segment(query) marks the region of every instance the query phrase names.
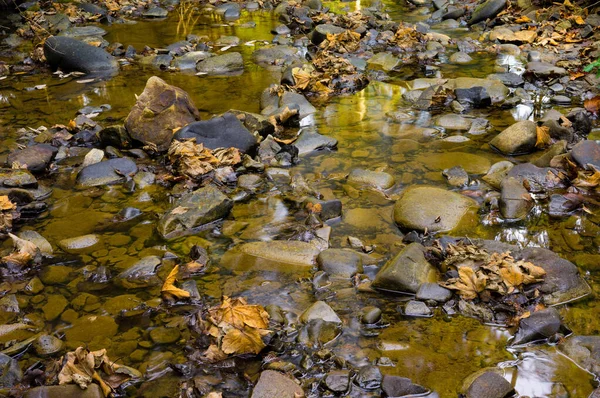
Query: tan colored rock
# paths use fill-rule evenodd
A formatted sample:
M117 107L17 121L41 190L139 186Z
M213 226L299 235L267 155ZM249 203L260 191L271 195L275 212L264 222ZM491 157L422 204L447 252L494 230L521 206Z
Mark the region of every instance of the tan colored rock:
M146 144L155 145L159 151L166 151L169 146L175 131L184 126L200 119L200 115L190 96L182 89L168 84L160 78L154 76L148 79L144 90L129 114L125 122L125 126L132 138Z

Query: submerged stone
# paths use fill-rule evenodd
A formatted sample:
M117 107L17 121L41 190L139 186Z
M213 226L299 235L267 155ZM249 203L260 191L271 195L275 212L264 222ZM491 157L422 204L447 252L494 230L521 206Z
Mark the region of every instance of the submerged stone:
M196 70L210 75L225 75L243 71L244 67L243 59L241 54L236 52L235 52L214 56L200 62L196 66Z
M304 395L302 388L291 379L285 375L279 372L271 370L266 370L262 372L258 381L252 392L251 398L271 398L275 397L282 398L293 398L300 397Z
M24 394L23 398L104 398L102 391L97 384L91 383L85 390L75 384L69 384L54 386L44 386L31 388Z
M519 322L519 327L514 338L510 343L513 346L525 344L538 341L543 341L554 336L561 328L561 321L559 313L555 308L552 307L533 312L529 317L521 319Z
M362 169L353 169L348 177L348 181L368 185L380 189L386 189L391 188L395 184L395 180L393 176L387 173L368 170Z
M77 182L80 187L89 187L105 185L119 184L124 182L128 179L132 178L137 171L137 166L134 161L128 158L114 158L87 166L81 169L77 177Z
M141 288L158 285L161 282L157 275L157 270L163 261L157 256L146 256L130 267L119 274L115 278L115 282L128 289Z
M271 241L251 242L242 244L232 249L225 253L221 260L221 266L226 268L240 271L259 270L273 270L281 272L294 272L310 270L316 264L316 258L320 251L315 245L305 242L292 240L290 241Z
M338 315L335 312L328 304L322 301L317 301L308 308L301 314L299 318L300 322L305 323L315 320L321 320L326 322L330 322L338 324L341 324L342 322Z
M67 341L90 342L97 337L105 337L109 338L115 336L118 330L118 326L112 317L101 315L87 315L81 317L74 321L73 325L69 328L65 330L65 337Z

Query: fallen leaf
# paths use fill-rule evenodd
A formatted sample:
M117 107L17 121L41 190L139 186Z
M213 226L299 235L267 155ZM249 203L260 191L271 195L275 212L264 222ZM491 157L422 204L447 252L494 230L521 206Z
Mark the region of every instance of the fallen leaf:
M6 195L1 195L0 198L0 209L1 211L12 210L16 208L16 205L10 201L9 197Z
M240 298L232 299L226 296L223 299L222 305L216 309L208 310L216 325L220 327L220 325L225 324L230 325L237 328L241 328L245 326L264 329L268 327L269 316L262 306L258 305L248 305L244 298Z
M176 265L169 274L165 280L161 289L161 293L167 294L173 296L177 298L189 298L190 294L188 291L178 288L174 285L177 278L177 274L180 266Z
M515 20L515 23L519 23L520 24L525 23L529 23L533 21L528 17L526 16L521 16Z
M535 147L538 148L542 148L547 146L552 143L551 142L551 138L549 134L549 127L545 126L537 126L536 129L536 133L537 135Z
M458 280L454 284L455 288L462 297L468 300L475 299L481 291L482 292L486 288L487 277L480 272L475 272L472 268L464 266L458 269L459 276Z
M262 337L270 332L246 326L242 329L232 328L225 335L222 340L221 348L225 354L258 354L266 346L262 340Z
M584 106L586 110L595 114L598 114L598 112L600 108L600 96L595 96L594 98L588 99L584 101Z
M584 72L578 71L573 71L569 73L570 77L570 80L575 80L586 75Z
M516 264L513 263L499 270L501 276L504 283L508 289L508 293L512 293L514 290L516 288L523 284L524 279L524 275L520 269Z
M600 171L594 168L590 165L593 169L593 172L579 171L578 174L578 178L572 181L572 184L578 187L585 188L594 188L600 186Z

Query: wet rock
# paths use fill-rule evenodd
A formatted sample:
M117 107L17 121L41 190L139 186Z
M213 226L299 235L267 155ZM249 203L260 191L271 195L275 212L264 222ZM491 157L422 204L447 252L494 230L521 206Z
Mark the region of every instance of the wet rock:
M355 383L361 388L368 390L374 390L380 388L383 377L378 367L369 365L361 368L358 372L355 378Z
M447 179L448 183L452 186L459 187L466 186L469 182L469 177L467 172L460 166L456 166L449 169L445 169L441 174Z
M368 185L380 189L386 189L391 188L395 184L395 180L393 176L387 173L361 169L353 169L348 177L348 181Z
M318 301L314 303L301 314L299 318L300 322L305 323L315 320L320 320L337 324L341 324L342 322L338 315L335 312L328 304L322 301Z
M320 347L333 341L341 334L342 330L341 324L326 321L319 319L313 319L302 326L298 333L297 342L305 346L315 348Z
M34 341L33 346L37 354L42 357L49 356L59 353L63 348L64 344L61 340L56 337L49 335L41 335Z
M8 389L18 384L21 380L23 376L22 372L17 361L9 356L2 353L0 353L0 388L4 389Z
M118 326L112 317L101 315L87 315L81 317L74 321L73 325L69 328L65 330L65 335L66 341L89 342L98 337L105 337L109 338L116 335L118 328Z
M65 309L67 307L68 303L67 299L60 295L49 295L47 298L47 302L42 308L44 316L47 321L52 321L59 317Z
M508 177L515 177L520 181L525 183L529 192L533 192L535 193L553 189L564 188L568 185L568 182L559 170L547 167L543 168L537 167L530 163L523 163L513 167L507 174Z
M184 54L180 56L175 59L174 66L180 70L195 70L198 62L204 61L211 56L210 53L203 51L193 51Z
M293 145L288 145L276 142L270 134L259 145L257 153L259 161L266 165L282 167L289 167L298 162L298 149Z
M415 300L410 300L406 305L404 309L404 315L408 316L421 317L429 317L432 313L431 309L423 302Z
M0 182L4 187L13 188L19 187L20 188L35 188L39 185L36 179L28 170L10 169L0 169Z
M407 293L416 293L422 284L430 282L433 283L437 282L439 275L437 269L430 264L424 256L425 249L420 243L411 243L403 249L394 257L387 262L378 272L372 284L373 288L386 291L402 292Z
M400 59L389 53L381 52L376 54L367 61L367 65L368 65L370 69L377 70L381 70L387 72L391 71L400 63Z
M548 214L552 217L565 217L569 215L574 211L580 209L583 203L583 197L579 195L575 194L570 194L568 193L563 195L555 194L551 195L549 204L548 205Z
M381 309L371 306L369 306L362 309L361 322L364 324L374 324L380 321L382 313Z
M127 149L131 147L132 139L127 131L124 126L120 125L116 125L114 126L110 126L101 130L97 133L98 139L103 147L111 146L115 147L119 149Z
M558 347L561 352L582 368L598 377L600 374L600 336L573 336L560 343Z
M317 261L320 269L326 272L332 277L349 278L353 276L354 274L363 272L362 263L362 259L360 255L350 250L338 249L328 249L321 252L317 257Z
M252 392L251 398L271 398L276 396L282 398L294 398L305 395L302 388L291 379L283 374L279 372L271 370L266 370L262 372L258 381Z
M37 232L32 230L25 230L27 231L22 231L18 234L19 238L29 241L36 245L40 249L41 253L51 255L53 251L51 244L41 235Z
M384 375L381 387L383 391L383 397L396 398L394 397L417 396L427 393L430 390L428 390L422 386L415 384L408 378L398 376Z
M320 134L313 129L308 128L304 128L299 135L298 139L294 142L294 146L298 147L299 155L301 155L315 151L324 150L334 150L337 146L338 142L335 138L327 136Z
M297 48L295 47L284 45L279 45L271 47L262 48L255 51L252 56L255 63L263 67L270 69L280 69L286 66L295 64L303 61Z
M225 75L243 71L244 67L243 59L241 54L236 52L235 52L214 56L198 63L196 67L196 71L212 75Z
M455 114L448 114L442 116L438 118L436 124L439 126L449 130L469 130L471 126L472 120Z
M142 288L150 286L154 286L160 284L161 282L157 275L157 270L161 263L161 259L156 256L146 256L136 263L116 276L114 281L118 284L128 289L138 288Z
M467 53L461 52L456 52L450 56L449 60L451 64L456 64L460 65L463 64L467 64L473 61L473 59Z
M462 88L455 89L456 98L459 103L464 104L469 104L476 108L482 108L490 106L492 102L489 94L484 87L476 86L478 87Z
M92 383L84 390L75 384L68 384L56 386L46 386L36 387L28 390L22 398L104 398L102 391L98 385Z
M178 202L162 216L158 223L157 228L162 237L168 239L186 234L204 225L225 217L229 212L233 206L233 202L217 188L213 185L207 185L181 197Z
M344 33L345 29L335 25L329 24L320 24L315 28L311 34L311 40L313 44L318 45L326 39L328 34L337 34Z
M82 40L86 37L100 37L106 35L107 31L97 26L90 25L88 26L75 26L61 32L60 36L64 36L68 37L77 38Z
M61 240L58 244L61 249L69 253L79 253L93 251L100 242L99 236L94 234L87 234L89 235L78 236L80 237L69 238Z
M514 31L508 28L504 27L496 27L490 32L489 41L499 41L505 43L507 42L521 44L526 43L530 44L534 42L537 37L537 32L530 30Z
M503 180L501 186L500 209L502 216L505 220L521 220L525 218L533 206L533 201L527 190L523 186L522 182L512 177L508 177Z
M232 269L241 271L258 270L275 270L281 272L296 272L303 269L306 270L311 268L315 265L317 256L320 250L312 244L300 241L262 241L260 242L251 242L240 245L226 252L221 261L221 266L228 269Z
M501 82L497 80L465 77L459 77L448 82L449 85L454 87L457 98L460 102L470 103L475 107L485 107L492 103L500 102L505 100L509 93L509 89Z
M44 284L49 285L54 285L61 284L65 283L69 281L70 275L73 269L69 267L61 265L56 265L54 266L49 266L44 268L40 274L40 279Z
M536 124L528 120L520 121L505 129L490 142L490 146L502 153L506 155L519 155L529 153L534 151L537 138Z
M77 177L77 184L82 187L89 187L105 185L120 184L131 178L138 171L136 163L128 158L114 158L84 167L79 173Z
M576 108L567 114L567 117L572 124L573 130L578 134L585 137L591 132L592 126L592 122L591 118L589 114L585 109L580 108Z
M476 213L478 206L476 201L454 192L434 187L424 186L418 186L407 189L396 203L394 207L394 221L402 228L420 231L428 230L430 232L445 232L476 225L477 220ZM444 203L443 208L438 205Z
M545 340L553 336L561 330L561 321L559 313L555 308L551 307L534 312L528 317L520 320L518 329L514 339L509 343L513 346L519 345Z
M535 166L540 167L546 167L550 166L552 159L556 156L566 153L567 149L567 141L562 140L553 144L547 149L545 150L543 154L536 158L532 162Z
M504 179L508 173L515 165L509 161L502 161L498 162L491 166L486 175L481 178L491 186L496 189L500 189L501 183Z
M144 90L137 100L125 122L125 126L132 138L146 144L154 145L160 152L168 149L173 135L173 131L200 119L199 112L191 99L185 91L177 87L168 84L160 78L154 76L148 79Z
M60 69L65 72L70 72L75 71L87 73L102 72L112 73L118 70L118 63L113 57L104 50L100 48L92 46L82 41L68 37L51 36L45 41L44 48L44 54L52 69Z
M487 0L481 4L475 9L470 18L467 25L472 25L485 20L493 18L505 8L506 4L506 0Z
M436 283L428 283L422 283L416 293L416 299L426 301L430 300L435 301L439 303L443 303L449 300L452 296L452 291L443 287Z
M11 152L8 156L8 165L10 166L16 163L22 167L26 166L27 169L34 173L43 172L48 166L58 151L57 148L48 144L37 144L24 149Z
M175 343L181 337L180 331L176 328L162 327L158 327L151 330L150 333L150 337L155 344L168 344Z
M174 138L181 141L184 140L194 138L196 143L202 143L205 147L210 149L234 147L245 153L250 151L256 146L257 142L253 134L249 131L244 126L234 114L228 112L220 116L211 119L192 123L187 125L175 133Z
M543 62L537 62L528 62L526 66L526 72L534 75L538 77L542 77L559 76L567 75L568 73L564 68L553 65L549 63Z
M590 169L589 165L594 166L596 170L600 170L600 145L596 141L592 140L583 140L573 147L570 154L573 160L581 167L585 169Z
M342 393L348 390L350 381L350 374L348 370L333 370L328 373L325 378L325 386L330 390L338 393Z
M500 81L505 85L509 87L518 87L523 85L524 83L522 76L511 72L505 73L499 73L493 74L488 76L489 79L496 79Z
M152 7L142 13L143 16L147 18L164 18L168 16L168 11L163 8L159 7Z
M8 294L0 299L0 324L5 324L9 323L15 319L19 315L20 311L19 304L15 295L13 294Z
M307 201L314 204L320 204L322 209L320 215L321 220L325 221L336 218L340 217L342 214L342 202L338 199L327 200L327 201L308 198Z
M465 398L505 398L511 396L514 392L513 388L510 382L509 382L496 372L488 371L477 376L464 391Z
M301 94L285 91L280 99L279 106L282 107L288 107L292 109L296 108L299 109L299 115L301 119L309 115L316 113L316 108Z

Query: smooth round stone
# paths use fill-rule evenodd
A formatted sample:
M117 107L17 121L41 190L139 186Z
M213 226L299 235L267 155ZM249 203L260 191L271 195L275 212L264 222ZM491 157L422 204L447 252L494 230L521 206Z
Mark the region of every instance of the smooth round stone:
M472 120L455 114L448 114L442 116L438 118L436 124L439 126L449 130L469 130L472 124Z
M409 316L422 317L426 317L431 315L432 313L431 309L423 302L414 300L410 300L406 305L404 311L404 315Z
M94 234L87 234L89 235L78 236L80 237L70 238L64 239L59 242L59 246L66 252L71 253L79 253L87 251L91 251L95 250L97 246L101 242L99 236Z
M110 338L116 335L118 330L118 326L112 317L101 315L88 315L77 319L73 324L71 328L65 330L65 337L67 341L88 342L92 341L95 337L105 337Z
M321 320L332 323L341 324L342 322L338 315L335 312L328 304L322 301L317 301L308 308L301 314L299 318L302 323L307 323L314 320Z
M552 102L561 105L566 105L571 104L572 100L572 99L566 96L562 95L555 95L557 96L553 96L551 99Z
M329 390L335 392L342 393L348 390L350 378L349 370L335 370L328 373L325 379L325 384Z
M373 324L377 323L381 319L382 311L377 307L372 306L368 306L363 308L361 318L361 322L364 324Z
M326 272L333 277L348 278L352 277L355 274L363 271L362 260L359 254L349 250L339 249L327 249L318 254L317 261L320 269Z
M43 269L39 276L41 281L46 285L51 285L62 284L67 283L70 279L70 275L73 270L71 267L59 265L53 266L48 266Z
M440 303L448 301L452 296L452 291L443 287L436 283L423 283L420 287L416 294L416 298L423 301L430 300L435 301Z
M64 345L64 343L59 339L53 336L49 335L42 335L37 338L33 344L33 346L37 354L41 356L49 356L57 353L61 351Z
M452 54L449 59L450 63L455 64L467 64L473 61L472 57L467 54L468 53L461 52L457 52L453 54Z
M181 335L179 330L175 328L160 327L150 330L150 337L154 343L159 344L168 344L176 342L180 337Z
M372 186L376 188L383 189L387 189L393 186L395 182L394 177L387 173L383 172L379 172L361 169L353 169L348 177L348 181Z

